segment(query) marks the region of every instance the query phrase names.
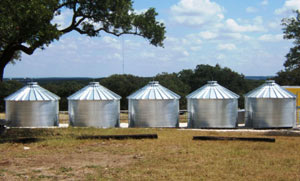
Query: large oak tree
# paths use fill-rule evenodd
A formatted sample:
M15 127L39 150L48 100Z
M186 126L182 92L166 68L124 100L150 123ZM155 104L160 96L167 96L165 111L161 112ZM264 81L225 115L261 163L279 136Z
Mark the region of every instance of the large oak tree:
M156 19L157 14L154 8L149 8L146 12L139 14L135 13L132 6L132 0L0 0L0 81L2 81L5 66L10 62L14 62L16 60L20 60L21 56L21 51L31 56L37 48L43 48L55 40L59 40L61 36L72 31L92 37L99 36L101 32L105 32L117 36L124 34L131 34L140 36L149 40L150 44L157 46L163 46L163 41L165 38L165 28L163 23L159 23ZM74 13L71 20L66 28L60 29L58 25L51 23L54 17L60 15L60 13L68 8Z
M299 11L295 11L296 15L295 17L285 18L282 21L284 37L286 39L294 40L293 43L294 45L286 56L286 60L284 64L285 69L277 73L276 81L280 84L291 85L299 85L300 83L300 11L298 10Z

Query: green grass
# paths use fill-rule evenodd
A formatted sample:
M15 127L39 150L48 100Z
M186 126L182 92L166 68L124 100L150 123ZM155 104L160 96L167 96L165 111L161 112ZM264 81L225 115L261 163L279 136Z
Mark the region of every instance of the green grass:
M1 136L0 153L0 180L18 180L22 179L33 180L300 180L300 159L299 155L300 145L300 135L287 132L251 133L216 132L169 129L120 129L66 128L64 129L8 129L6 135ZM133 134L141 134L144 133L158 133L159 139L125 140L77 140L77 136L86 135ZM227 136L276 137L276 143L229 141L193 141L191 137L196 135L201 136ZM29 137L40 138L35 141L28 143L6 142L2 140L13 140L21 137ZM29 150L24 150L24 146L29 147Z

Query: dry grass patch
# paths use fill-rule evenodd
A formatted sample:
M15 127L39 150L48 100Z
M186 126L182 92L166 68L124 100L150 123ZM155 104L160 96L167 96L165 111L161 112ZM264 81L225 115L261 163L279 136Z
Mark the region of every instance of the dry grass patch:
M10 129L1 139L24 137L44 138L42 140L26 144L9 142L0 143L0 180L107 180L269 180L300 180L300 158L298 153L300 149L300 135L288 136L275 135L276 143L229 141L193 141L191 136L265 136L269 133L232 133L208 132L172 129L104 129L82 128L69 128L65 129ZM82 135L135 134L141 134L145 133L158 133L159 139L125 140L79 140L75 138ZM24 150L24 147L29 147L29 150Z
M5 113L0 113L0 119L5 119Z
M60 113L59 116L59 123L62 124L69 124L69 116L67 112L65 113Z

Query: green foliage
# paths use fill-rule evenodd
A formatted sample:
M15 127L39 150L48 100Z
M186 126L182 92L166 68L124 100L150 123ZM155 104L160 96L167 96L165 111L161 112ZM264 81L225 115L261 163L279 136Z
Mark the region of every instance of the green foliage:
M187 104L186 99L186 95L206 84L210 80L216 80L219 84L240 95L239 104L239 108L244 108L244 94L264 83L262 81L250 80L245 79L243 75L237 73L228 68L223 68L218 65L214 66L206 65L199 65L193 70L189 69L180 71L179 73L164 73L158 74L154 77L140 77L126 74L124 75L112 75L108 77L94 80L90 79L80 79L76 80L72 79L57 79L53 80L49 79L44 79L38 80L39 84L43 87L59 96L61 98L60 103L60 111L68 111L68 104L67 97L71 95L88 84L91 81L99 81L101 85L102 85L116 93L122 97L121 102L121 110L128 110L128 103L127 96L128 96L144 86L150 81L156 80L162 85L181 96L180 103L180 109L186 109ZM0 111L4 112L4 103L3 98L11 94L22 87L22 83L15 81L7 81L0 84L0 99L1 97Z
M116 93L122 97L121 102L121 109L123 110L127 110L128 108L128 101L126 97L143 86L148 83L149 78L144 78L126 74L124 75L113 75L103 79L100 82L100 84L111 90Z
M285 70L283 70L277 73L276 81L281 84L288 85L299 85L300 83L300 30L300 12L298 9L296 12L295 10L296 16L297 17L284 18L282 21L284 37L286 39L291 39L295 41L293 41L294 47L290 48L289 52L286 56L286 60L284 64Z
M0 82L0 110L2 113L5 109L5 107L4 98L8 96L19 89L23 86L23 84L17 81L8 81L4 82Z
M180 108L182 109L186 109L186 106L187 104L185 96L190 92L190 86L182 81L180 79L178 75L179 74L173 73L170 74L166 73L161 73L163 74L158 74L154 79L158 81L163 86L171 90L181 96L180 103Z
M31 46L37 43L41 46L45 44L51 43L54 39L58 39L61 34L57 28L57 25L53 25L49 22L54 18L54 12L59 3L59 0L29 0L0 0L0 27L1 41L8 44L15 43L25 43ZM5 46L1 46L1 48L5 49Z
M85 86L86 84L81 83L74 81L69 81L67 82L63 82L59 84L55 83L48 83L44 85L42 84L40 85L44 87L44 88L57 95L60 96L59 106L60 110L65 111L69 110L68 109L68 102L67 97L71 95L77 91Z
M244 99L243 95L249 91L255 88L258 84L254 81L245 80L245 79L244 75L240 74L237 73L226 67L225 68L221 68L218 64L216 66L204 65L200 64L202 65L197 65L196 69L194 70L182 70L182 71L178 73L179 77L185 84L189 85L191 90L189 91L191 92L201 87L211 80L218 81L219 84L234 92L235 93L240 95L239 103L239 107L242 108L244 107Z
M300 68L296 68L298 69L290 70L286 70L278 72L276 78L275 76L275 80L278 84L283 85L300 85Z
M282 21L282 25L284 26L283 31L285 40L286 39L293 39L294 47L290 49L290 51L286 56L287 59L283 66L285 66L287 70L293 70L299 68L300 68L300 11L298 10L299 11L295 11L297 17L285 18Z
M157 14L154 8L150 8L145 12L140 14L136 14L132 7L133 0L44 0L1 0L0 5L0 81L2 81L4 68L10 62L14 62L14 60L20 60L20 51L30 55L38 48L43 48L55 40L57 40L63 35L72 31L92 37L100 36L100 31L117 36L124 34L131 34L140 36L149 40L150 44L157 46L163 46L163 41L165 38L165 28L164 24L157 21L156 18ZM54 17L60 15L63 9L70 9L73 13L72 19L68 27L62 29L56 24L51 23Z

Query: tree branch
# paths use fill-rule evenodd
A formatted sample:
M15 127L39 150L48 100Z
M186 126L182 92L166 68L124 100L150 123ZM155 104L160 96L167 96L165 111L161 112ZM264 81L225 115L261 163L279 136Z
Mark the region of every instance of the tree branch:
M34 51L37 47L34 47L30 46L32 47L27 47L23 45L17 45L13 48L17 51L18 50L20 50L29 55L32 55Z
M112 31L107 30L104 28L100 28L94 31L98 32L102 30L107 33L110 34L117 36L120 36L124 34L141 35L140 34L139 32L138 34L138 29L136 28L134 32L124 32L124 31L120 33L110 32Z
M81 28L75 27L74 30L81 34L87 34L87 32L80 29Z
M75 6L73 9L73 13L74 13L73 15L71 24L66 28L62 30L59 31L62 32L64 34L70 32L80 25L80 23L86 19L88 17L86 16L80 16L78 12L78 8L77 11ZM76 21L77 17L78 18L81 17L77 22Z
M64 2L66 3L63 3L56 8L55 7L54 12L65 6L69 5L74 4L74 2ZM75 2L75 4L76 3L78 2Z

